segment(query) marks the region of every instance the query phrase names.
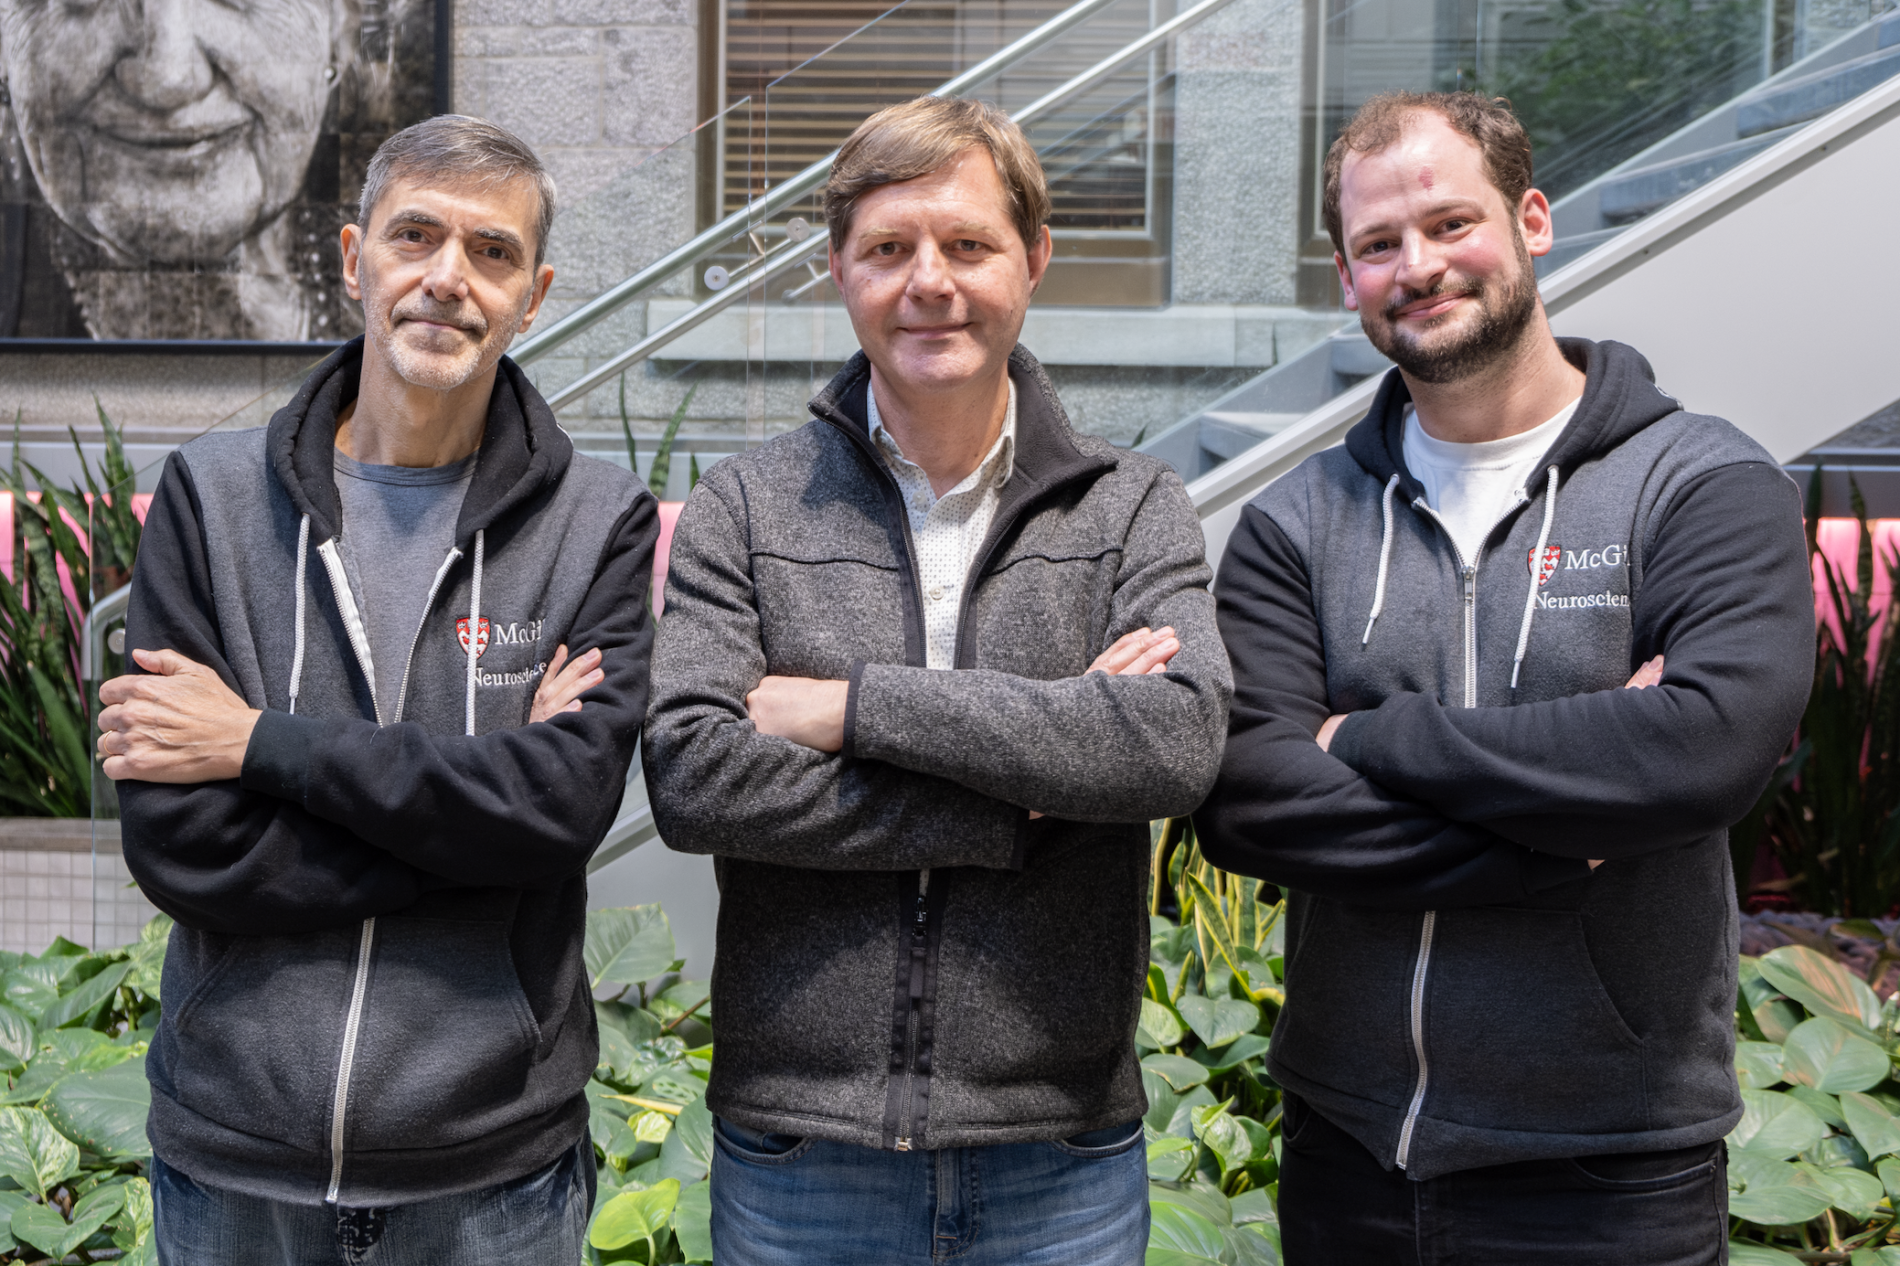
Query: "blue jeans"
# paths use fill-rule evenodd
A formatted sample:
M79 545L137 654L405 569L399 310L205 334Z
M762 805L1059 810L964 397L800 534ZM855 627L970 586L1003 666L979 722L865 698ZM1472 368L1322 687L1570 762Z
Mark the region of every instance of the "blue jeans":
M718 1119L711 1175L712 1235L716 1266L912 1266L954 1261L959 1266L1141 1266L1150 1224L1145 1151L1140 1121L1059 1141L898 1152L779 1134L760 1134Z
M161 1266L554 1266L573 1266L580 1261L594 1193L595 1164L590 1141L585 1138L555 1163L526 1177L485 1189L385 1209L292 1204L201 1185L153 1156L150 1169L158 1256Z

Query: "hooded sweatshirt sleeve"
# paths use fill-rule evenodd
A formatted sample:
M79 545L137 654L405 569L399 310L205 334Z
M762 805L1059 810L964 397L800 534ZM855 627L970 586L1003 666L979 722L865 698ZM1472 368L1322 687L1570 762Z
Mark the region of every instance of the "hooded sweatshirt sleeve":
M944 778L879 761L822 753L777 736L759 734L744 701L766 673L767 663L753 587L745 516L730 502L743 494L725 485L721 467L715 467L692 493L677 525L669 558L666 611L654 652L655 693L642 748L656 827L670 849L814 869L898 870L959 865L1007 868L1026 839L1026 810Z
M1177 475L1157 471L1121 543L1121 565L1109 603L1108 642L1142 627L1173 627L1182 646L1163 673L1115 677L1102 672L1043 681L987 670L944 672L905 666L866 664L853 679L844 750L851 754L945 777L991 797L1073 821L1140 822L1190 813L1204 798L1218 770L1231 684L1228 662L1214 620L1203 532Z
M1459 822L1475 824L1543 851L1572 857L1617 858L1691 842L1738 822L1758 796L1797 724L1812 682L1814 603L1798 490L1780 470L1765 463L1736 463L1713 470L1686 486L1666 509L1645 551L1641 582L1632 600L1632 668L1661 653L1666 663L1662 684L1640 690L1614 689L1509 707L1452 709L1418 693L1396 694L1341 724L1331 749L1354 770Z
M189 927L229 934L293 933L346 924L409 906L432 882L417 869L352 833L280 797L245 789L236 779L188 786L127 781L118 784L127 867L153 904ZM144 524L127 619L127 647L151 650L168 648L210 668L237 691L215 618L198 495L185 460L170 456Z
M1215 588L1217 619L1233 665L1235 692L1219 780L1194 819L1203 853L1219 867L1350 904L1398 910L1451 908L1505 902L1587 875L1586 863L1539 854L1480 826L1470 825L1368 778L1318 746L1314 738L1329 714L1323 640L1303 559L1277 523L1256 506L1248 506L1230 539Z
M420 870L460 884L520 887L560 883L583 867L614 821L646 708L653 621L646 601L658 528L657 501L643 491L619 517L593 565L593 580L564 640L575 654L598 648L604 680L582 696L582 708L539 722L472 736L441 736L408 722L379 727L368 720L264 713L246 753L240 784L296 804Z

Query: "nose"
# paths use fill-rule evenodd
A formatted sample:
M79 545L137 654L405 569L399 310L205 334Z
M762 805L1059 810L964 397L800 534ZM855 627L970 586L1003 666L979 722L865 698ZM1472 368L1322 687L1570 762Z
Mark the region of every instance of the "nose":
M938 243L926 237L919 244L906 286L908 297L915 303L943 303L954 296L955 286L947 258Z
M133 0L139 45L135 53L122 59L114 70L119 83L132 99L157 111L172 111L205 97L215 84L213 70L197 37L195 22L198 0Z
M456 303L466 299L469 293L466 248L458 239L450 238L430 256L428 268L421 281L421 288L433 300L439 303Z
M1441 253L1427 235L1415 230L1406 230L1401 239L1399 267L1394 280L1406 289L1418 292L1428 291L1443 277L1446 267Z

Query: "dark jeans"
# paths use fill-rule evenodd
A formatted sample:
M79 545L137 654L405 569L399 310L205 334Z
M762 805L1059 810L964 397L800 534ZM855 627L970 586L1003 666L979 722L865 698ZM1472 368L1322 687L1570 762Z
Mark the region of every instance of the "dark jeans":
M202 1185L154 1157L151 1164L157 1250L160 1266L573 1266L580 1261L595 1188L595 1163L590 1139L584 1138L557 1162L535 1173L491 1188L386 1208L345 1208L287 1203Z
M777 1134L760 1134L717 1118L711 1180L713 1249L716 1266L921 1266L953 1262L957 1266L1142 1266L1149 1220L1144 1138L1140 1121L1060 1141L899 1152Z
M1359 1142L1291 1094L1287 1094L1279 1200L1286 1266L1653 1266L1714 1266L1727 1261L1727 1193L1725 1152L1721 1141L1665 1152L1594 1156L1496 1165L1413 1182L1400 1170L1386 1171Z

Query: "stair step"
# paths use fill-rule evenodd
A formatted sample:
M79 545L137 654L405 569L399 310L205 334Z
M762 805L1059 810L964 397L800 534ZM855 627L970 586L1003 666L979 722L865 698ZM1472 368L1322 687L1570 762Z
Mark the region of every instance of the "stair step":
M1830 68L1777 85L1775 89L1739 104L1737 115L1738 136L1751 137L1817 118L1900 73L1900 24L1890 20L1882 23L1880 34L1881 50Z
M1602 185L1599 196L1602 217L1610 224L1620 226L1635 221L1690 192L1767 149L1799 128L1798 124L1752 136L1658 164L1622 173Z

